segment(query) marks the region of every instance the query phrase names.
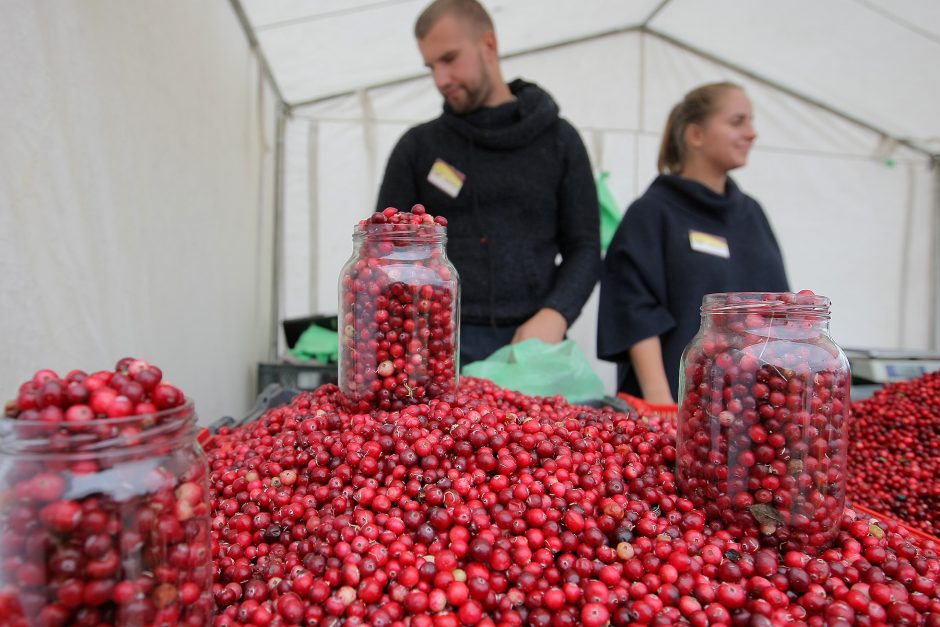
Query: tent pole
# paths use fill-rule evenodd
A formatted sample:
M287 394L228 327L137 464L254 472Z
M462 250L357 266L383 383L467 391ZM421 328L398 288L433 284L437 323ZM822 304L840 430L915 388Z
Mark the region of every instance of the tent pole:
M274 203L272 240L273 240L271 302L268 356L269 361L275 361L278 355L280 306L281 294L282 232L285 173L284 163L285 159L285 137L288 112L286 107L282 105L277 107L274 177Z
M230 0L230 3L248 41L252 51L260 61L262 72L275 94L279 103L286 104L283 95L267 60L261 48L242 5L240 0Z
M940 153L932 156L931 168L933 175L933 210L932 214L934 242L932 249L933 263L933 275L930 285L931 294L930 305L931 309L930 313L929 344L931 350L940 350L940 290L937 285L940 281Z
M309 261L308 268L310 280L309 299L309 311L313 314L321 314L319 298L319 275L318 250L320 231L320 218L321 212L319 198L320 191L319 170L320 155L319 150L319 122L314 120L309 122L307 139L308 169L309 236Z
M269 324L268 355L269 361L274 361L278 357L280 302L281 286L280 282L281 268L282 242L281 226L283 219L284 174L286 121L290 111L268 62L251 26L240 0L228 0L248 42L251 51L258 60L261 69L261 73L273 92L277 101L275 158L274 167L274 203L272 240L273 246L272 256L271 317Z

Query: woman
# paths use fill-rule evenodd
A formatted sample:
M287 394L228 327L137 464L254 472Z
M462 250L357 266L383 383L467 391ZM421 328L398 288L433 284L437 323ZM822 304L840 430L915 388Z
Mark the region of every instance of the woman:
M601 284L597 346L598 358L618 363L618 390L640 397L653 404L676 403L680 355L699 327L699 308L704 294L734 291L788 291L788 284L780 250L763 210L754 199L742 193L727 173L746 164L748 153L755 138L751 103L741 87L731 83L713 83L693 89L670 113L663 136L658 161L659 176L628 209L606 253Z

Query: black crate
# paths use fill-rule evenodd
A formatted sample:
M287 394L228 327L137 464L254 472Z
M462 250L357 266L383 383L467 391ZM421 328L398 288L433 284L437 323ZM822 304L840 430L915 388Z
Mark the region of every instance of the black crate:
M257 391L264 390L270 383L277 383L285 388L292 388L300 390L314 390L325 383L338 383L338 369L337 364L307 363L302 364L282 363L262 363L258 363Z

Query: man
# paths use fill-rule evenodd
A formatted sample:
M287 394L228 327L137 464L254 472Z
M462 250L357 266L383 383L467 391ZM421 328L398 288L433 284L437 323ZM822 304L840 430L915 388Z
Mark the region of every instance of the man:
M559 117L559 110L551 96L536 85L518 79L508 84L502 78L493 23L477 0L435 0L419 16L414 31L422 57L445 101L441 117L407 130L391 153L377 203L379 211L389 206L405 210L418 202L449 221L447 251L461 278L461 363L482 359L505 344L535 337L552 344L561 341L581 310L599 277L600 263L598 203L590 163L582 141L571 124Z

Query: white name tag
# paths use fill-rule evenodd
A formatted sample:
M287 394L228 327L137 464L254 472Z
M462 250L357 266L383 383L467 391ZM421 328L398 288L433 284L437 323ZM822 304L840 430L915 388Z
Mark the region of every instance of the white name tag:
M441 159L439 157L434 163L426 179L436 187L448 195L453 198L457 197L464 183L466 176L461 172Z
M689 238L691 249L698 252L724 258L730 258L730 253L728 244L726 238L694 230L689 230Z

